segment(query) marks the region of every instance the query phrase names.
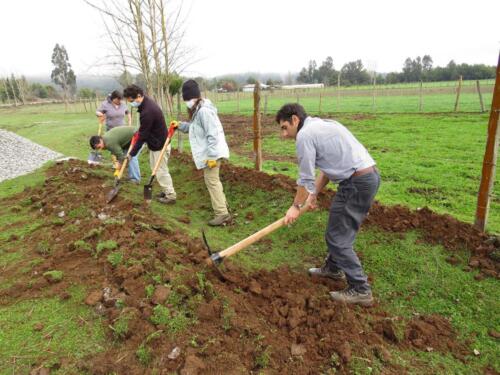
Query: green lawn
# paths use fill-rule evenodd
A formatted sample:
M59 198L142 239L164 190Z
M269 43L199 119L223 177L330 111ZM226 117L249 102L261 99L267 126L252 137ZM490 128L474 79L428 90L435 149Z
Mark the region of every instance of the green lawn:
M374 279L374 290L384 309L397 316L410 317L416 314L438 313L450 318L461 339L471 339L470 350L479 349L480 356L470 355L467 365L448 355L432 352L399 351L392 353L396 361L409 367L416 363L430 370L426 373L459 374L481 373L487 364L500 371L500 348L497 341L488 335L489 330L500 331L498 281L490 278L480 281L473 280L475 272L462 272L467 257L464 252L460 264L453 266L445 262L448 253L441 247L421 243L419 233L412 232L402 236L364 228L359 235L357 242L366 270ZM339 118L367 146L380 166L384 180L377 199L387 204L402 204L412 207L428 206L441 213L448 213L468 223L472 220L486 134L487 115L464 114L431 116L423 115L383 115L357 120L345 114ZM29 373L30 363L54 364L60 357L70 357L70 366L86 353L101 350L104 344L100 318L81 304L83 286L74 285L73 298L63 302L46 298L0 306L0 374ZM94 117L89 113L65 114L61 107L49 107L0 110L0 127L11 130L64 154L86 158L88 154L87 137L97 129ZM319 264L324 256L323 230L326 224L326 212L313 212L303 216L291 230L284 228L267 237L272 242L260 242L235 256L234 260L249 270L263 268L273 269L285 263L300 271L314 264ZM280 191L266 192L243 186L224 185L231 208L238 214L235 227L209 229L206 235L214 248L223 249L282 216L293 197ZM175 206L165 206L153 203L152 210L166 220L168 225L198 237L200 229L211 216L208 194L202 181L193 184L191 167L172 158L170 167L176 189L181 197ZM27 226L6 228L7 223L21 222L30 218L21 201L18 209L1 211L0 222L4 236L17 235L21 244L23 233L36 229L36 221ZM6 197L22 190L25 185L39 185L43 180L42 172L36 172L31 175L0 183L0 197ZM26 269L22 247L8 247L0 242L0 267L19 267L19 273ZM264 149L276 154L293 155L293 142L284 142L274 136L264 139ZM266 161L263 168L270 173L282 172L294 177L297 169L290 163ZM499 202L497 193L493 198L490 214L490 229L500 233ZM48 348L45 332L33 333L32 325L41 320L46 321L45 326L58 341ZM120 193L134 200L142 200L142 186L128 186ZM231 162L241 165L252 165L251 160L232 154ZM147 155L141 155L142 176L148 175ZM353 373L367 373L365 368L355 361L351 364ZM84 331L77 324L79 315L91 325ZM4 280L0 272L0 290L9 286L14 280ZM191 224L185 224L177 219L190 216ZM245 215L251 211L255 220L246 220ZM22 340L30 336L31 343L23 346ZM75 335L80 341L80 348L75 349ZM16 356L25 356L14 363ZM424 195L412 191L429 192Z

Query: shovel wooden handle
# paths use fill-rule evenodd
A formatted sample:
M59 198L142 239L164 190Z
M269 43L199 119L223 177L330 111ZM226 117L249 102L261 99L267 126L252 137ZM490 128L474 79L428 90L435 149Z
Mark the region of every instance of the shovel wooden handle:
M99 120L98 135L99 136L103 135L102 134L103 121Z
M128 163L128 156L130 153L136 142L134 138L132 138L129 148L127 152L127 158L125 158L120 169L119 173L117 177L118 180L121 180L123 174L126 167Z
M283 217L278 220L246 238L224 250L218 253L221 258L224 258L233 255L251 245L267 235L271 233L285 225L284 221L286 217ZM300 209L300 214L302 214L308 210L309 206L305 206Z
M159 157L156 162L152 172L151 177L155 176L162 160L165 152L171 142L171 140L173 135L172 133L172 136L168 136L162 149Z

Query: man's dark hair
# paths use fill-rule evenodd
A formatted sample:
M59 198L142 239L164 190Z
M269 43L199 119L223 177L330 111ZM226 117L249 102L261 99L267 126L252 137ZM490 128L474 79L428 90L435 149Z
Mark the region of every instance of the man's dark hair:
M110 96L110 100L119 99L123 99L123 97L120 91L116 90L112 91L114 92L111 92Z
M91 148L95 150L96 147L100 142L102 138L101 136L95 135L91 137L89 141L90 145Z
M144 96L144 93L143 89L136 85L132 84L132 85L127 86L124 91L123 96L126 98L130 98L135 99L139 96L138 95Z
M293 114L295 115L300 119L299 125L299 129L301 128L307 116L307 114L304 109L300 104L296 103L289 103L284 105L283 105L276 115L276 121L278 124L282 121L286 121L291 122Z

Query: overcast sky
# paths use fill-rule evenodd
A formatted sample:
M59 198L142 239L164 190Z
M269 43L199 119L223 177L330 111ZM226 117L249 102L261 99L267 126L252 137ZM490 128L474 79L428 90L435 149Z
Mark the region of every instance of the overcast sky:
M344 63L360 58L366 66L379 72L400 71L405 58L430 54L436 65L445 66L452 58L458 63L482 63L496 66L500 45L500 0L453 1L433 0L408 1L370 0L355 1L309 0L184 0L184 9L190 9L186 22L187 30L186 42L195 49L196 60L184 74L210 76L229 73L256 72L297 72L313 58L320 64L328 56L332 56L335 68L340 68ZM76 74L106 74L105 68L98 64L106 54L105 34L99 14L82 0L16 0L1 2L0 32L2 43L0 66L0 77L10 73L27 75L42 74L51 75L51 53L56 42L65 45Z

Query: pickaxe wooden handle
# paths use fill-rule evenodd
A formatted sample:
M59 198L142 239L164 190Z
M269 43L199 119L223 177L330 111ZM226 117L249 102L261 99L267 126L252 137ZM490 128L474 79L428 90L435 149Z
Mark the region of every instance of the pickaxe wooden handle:
M285 225L285 217L283 217L278 220L246 238L222 251L212 254L208 245L205 238L204 239L207 246L211 255L210 257L206 259L207 264L211 265L215 264L216 265L221 263L224 258L231 256L246 248L259 240L269 234L280 228ZM300 209L300 214L302 214L308 210L309 206L305 206Z

